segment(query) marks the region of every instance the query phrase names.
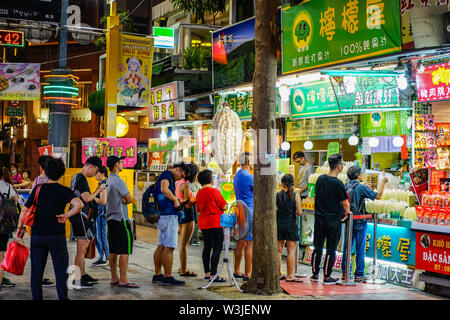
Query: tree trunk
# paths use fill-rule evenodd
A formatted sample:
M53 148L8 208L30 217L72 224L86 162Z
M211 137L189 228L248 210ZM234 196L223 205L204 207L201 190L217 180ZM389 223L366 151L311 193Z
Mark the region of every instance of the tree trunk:
M276 135L275 109L276 105L277 51L277 0L256 0L255 31L255 70L253 80L253 105L252 126L258 136L254 156L255 163L254 186L253 252L253 265L251 278L242 288L247 292L266 295L275 294L281 292L278 272L277 234L276 223L276 165L275 161L277 152L275 147Z

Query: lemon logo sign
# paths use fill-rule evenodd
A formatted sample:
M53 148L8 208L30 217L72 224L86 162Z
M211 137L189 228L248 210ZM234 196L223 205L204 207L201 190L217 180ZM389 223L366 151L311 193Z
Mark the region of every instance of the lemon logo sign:
M308 50L308 47L311 41L312 35L312 31L313 26L311 17L307 11L301 11L297 16L293 25L293 29L294 41L295 45L300 49L304 50Z
M296 110L296 111L301 112L304 110L305 103L305 99L303 91L299 89L296 89L293 96L294 98L293 104Z

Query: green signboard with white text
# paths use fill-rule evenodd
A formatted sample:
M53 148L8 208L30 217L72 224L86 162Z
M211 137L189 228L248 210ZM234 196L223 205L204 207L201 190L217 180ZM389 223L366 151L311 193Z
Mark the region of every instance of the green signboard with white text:
M337 1L323 0L315 0L313 1L305 1L299 5L292 7L286 6L282 11L282 74L287 74L303 70L397 52L402 50L399 0L341 0Z
M361 132L361 137L386 136L406 135L410 134L410 129L407 125L407 121L411 114L409 111L394 111L392 112L377 112L371 113L361 114L360 118Z

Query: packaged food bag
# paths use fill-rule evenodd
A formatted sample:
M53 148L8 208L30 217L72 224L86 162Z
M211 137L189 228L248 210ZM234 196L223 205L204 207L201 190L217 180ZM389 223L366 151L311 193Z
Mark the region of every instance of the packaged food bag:
M23 275L25 266L29 253L29 249L25 245L20 243L16 241L14 241L9 244L5 257L1 265L4 271L17 275Z

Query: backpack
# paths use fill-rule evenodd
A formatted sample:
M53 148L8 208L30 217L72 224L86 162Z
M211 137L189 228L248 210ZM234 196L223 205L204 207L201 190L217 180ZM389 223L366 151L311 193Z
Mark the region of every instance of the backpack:
M366 212L365 208L364 197L360 197L360 203L358 204L356 200L356 195L355 193L357 188L360 184L359 182L357 183L351 183L351 182L347 184L346 189L347 192L349 196L350 202L350 211L355 215L364 215ZM358 221L364 221L368 219L358 219L360 220L355 220Z
M92 206L91 202L86 203L83 201L84 206L80 213L81 218L84 225L85 231L95 223L94 214L95 214L93 209ZM81 195L80 193L76 188L77 185L79 181L80 175L81 174L77 174L75 179L73 179L71 183L70 188L75 194L75 195L81 199ZM79 215L75 215L71 217L70 216L69 220L71 223L78 222L79 220L77 221Z
M157 184L159 183L159 179L157 182L149 186L144 193L142 199L142 213L146 219L148 223L157 223L160 217L160 214L157 202Z
M1 200L0 209L0 234L8 234L15 231L17 228L19 216L16 204L14 200L9 198L10 194L11 186L9 186L7 197L0 193Z

